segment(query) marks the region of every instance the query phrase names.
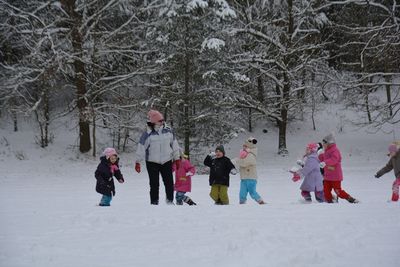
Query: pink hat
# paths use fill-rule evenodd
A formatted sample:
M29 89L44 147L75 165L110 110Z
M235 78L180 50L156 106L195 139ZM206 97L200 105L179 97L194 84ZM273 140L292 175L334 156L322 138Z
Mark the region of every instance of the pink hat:
M390 153L394 153L398 151L397 145L393 143L389 145L388 150Z
M156 123L164 120L164 117L163 116L159 111L155 110L150 110L148 113L148 120L152 123Z
M318 144L314 143L310 143L307 145L307 149L308 149L313 152L316 152L318 149Z
M108 159L113 155L118 156L118 155L115 149L113 148L106 148L103 153L106 157Z

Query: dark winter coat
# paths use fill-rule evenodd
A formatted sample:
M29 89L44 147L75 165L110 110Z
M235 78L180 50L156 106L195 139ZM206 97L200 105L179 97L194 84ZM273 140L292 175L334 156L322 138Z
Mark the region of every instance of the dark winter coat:
M95 178L97 179L96 188L96 192L97 192L104 195L111 196L115 195L115 187L114 183L113 176L115 176L116 179L120 181L124 181L124 180L118 165L118 159L117 162L113 165L116 165L118 169L114 171L114 174L111 171L111 161L107 160L105 156L100 157L100 162L95 172Z
M232 169L235 169L235 167L229 158L224 156L220 158L214 158L209 155L204 159L204 164L209 167L210 167L210 171L209 182L210 186L216 184L229 186L230 173Z
M399 151L392 157L390 159L386 165L386 166L379 170L376 175L377 177L378 178L385 174L386 173L392 170L394 171L395 178L400 178L400 151Z

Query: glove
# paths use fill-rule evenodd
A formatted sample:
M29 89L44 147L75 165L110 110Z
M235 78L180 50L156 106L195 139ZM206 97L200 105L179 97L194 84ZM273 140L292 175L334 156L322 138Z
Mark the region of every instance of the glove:
M301 178L299 174L298 173L294 173L292 179L293 182L296 182L300 180Z
M137 162L135 165L135 169L137 173L140 173L141 171L141 167L140 163Z
M374 177L376 178L380 178L377 173L376 175L375 173Z
M117 181L122 184L123 182L124 184L124 179L122 178Z
M321 167L319 168L323 168L327 165L326 164L325 162L320 162L319 166Z
M180 169L180 167L181 161L179 160L177 160L173 163L175 163L176 170Z
M186 173L186 176L193 176L194 174L193 173L189 171L189 172Z
M209 155L213 160L216 156L216 153L214 152L210 152Z

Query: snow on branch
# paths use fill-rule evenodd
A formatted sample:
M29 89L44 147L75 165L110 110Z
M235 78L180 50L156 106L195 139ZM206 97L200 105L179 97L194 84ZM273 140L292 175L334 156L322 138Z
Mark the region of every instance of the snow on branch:
M220 52L221 48L225 46L225 42L223 40L216 38L211 38L204 40L201 46L203 51L205 49L215 50L218 52Z

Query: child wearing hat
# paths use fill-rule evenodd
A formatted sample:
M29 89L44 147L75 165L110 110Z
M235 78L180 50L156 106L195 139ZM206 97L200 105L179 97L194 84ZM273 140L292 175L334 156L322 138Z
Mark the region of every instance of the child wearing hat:
M115 196L115 187L113 179L113 175L117 179L119 183L124 183L124 179L119 168L118 162L119 160L116 150L113 148L106 148L103 153L103 157L100 157L100 162L95 172L95 178L97 179L96 188L96 192L97 192L103 195L100 201L99 206L109 206L113 196Z
M388 149L389 153L388 155L390 158L388 163L381 169L375 174L375 178L379 178L386 173L392 170L393 169L395 177L395 179L392 186L392 196L391 201L395 202L399 200L399 196L400 176L400 153L398 148L396 144L394 143L393 143L389 145Z
M257 161L256 162L257 154L257 146L256 148L257 141L255 138L251 137L244 141L243 147L240 151L239 156L240 157L233 160L239 168L240 175L241 181L240 185L239 202L241 204L245 204L247 200L247 195L250 194L250 197L260 204L266 204L256 190L257 180L257 171L256 167Z
M317 154L318 148L318 144L311 143L307 145L304 160L304 166L300 170L296 171L290 171L294 174L292 180L295 182L301 179L301 177L305 177L300 187L301 191L301 195L307 203L312 201L310 192L315 192L315 197L318 202L324 202L323 185L323 178L320 169L320 162Z
M236 174L235 167L229 158L225 156L224 146L220 145L215 148L215 153L211 153L207 155L204 161L204 165L208 166L210 168L209 183L211 187L210 196L215 202L215 204L220 205L228 205L229 203L228 190L231 170L232 174Z
M359 201L354 198L341 188L341 183L343 179L343 174L341 164L342 157L340 152L336 144L336 141L332 133L323 138L323 142L324 153L320 154L319 158L324 169L324 179L323 183L324 189L324 196L327 203L333 203L332 190L333 189L338 197L346 200L351 203L358 203Z
M187 192L191 192L191 177L195 174L196 168L191 164L188 155L181 155L180 163L177 165L175 161L173 165L173 170L175 173L175 180L174 189L176 193L175 197L177 205L183 205L183 203L187 203L189 205L197 205L190 197L186 195Z

